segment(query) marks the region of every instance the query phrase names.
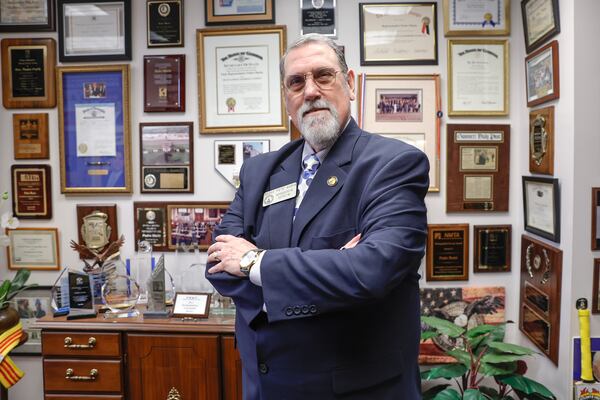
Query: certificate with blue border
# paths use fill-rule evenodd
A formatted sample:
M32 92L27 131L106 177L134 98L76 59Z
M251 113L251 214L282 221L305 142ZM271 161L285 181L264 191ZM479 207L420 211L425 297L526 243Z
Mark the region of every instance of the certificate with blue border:
M61 193L131 193L131 149L129 109L129 65L107 65L105 66L63 67L58 68L58 86L60 141Z

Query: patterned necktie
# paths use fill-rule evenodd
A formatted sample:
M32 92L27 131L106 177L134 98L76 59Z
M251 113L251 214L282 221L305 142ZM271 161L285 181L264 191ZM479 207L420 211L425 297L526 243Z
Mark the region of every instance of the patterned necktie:
M313 179L316 174L317 170L320 166L320 162L316 154L310 154L304 158L303 163L303 170L300 176L298 187L298 194L296 199L296 203L294 213L294 219L295 219L298 209Z

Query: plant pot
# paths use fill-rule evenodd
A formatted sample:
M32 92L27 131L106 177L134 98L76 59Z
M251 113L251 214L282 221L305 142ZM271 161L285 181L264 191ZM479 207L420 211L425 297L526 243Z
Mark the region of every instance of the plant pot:
M16 325L20 319L18 312L14 308L9 306L4 306L6 307L0 308L0 334Z

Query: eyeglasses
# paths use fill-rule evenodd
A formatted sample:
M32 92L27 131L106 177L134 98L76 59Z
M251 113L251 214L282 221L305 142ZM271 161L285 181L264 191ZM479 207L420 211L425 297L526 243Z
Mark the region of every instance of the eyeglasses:
M284 85L286 89L293 93L298 93L304 90L308 77L311 76L313 81L318 88L322 90L328 90L332 88L335 83L337 73L342 71L329 68L322 68L314 71L303 74L291 75L286 78L284 82Z

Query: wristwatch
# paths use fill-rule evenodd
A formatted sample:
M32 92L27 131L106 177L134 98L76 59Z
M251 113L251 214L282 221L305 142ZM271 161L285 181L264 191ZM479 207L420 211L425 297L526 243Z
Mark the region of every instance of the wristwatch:
M266 250L260 249L252 249L244 253L240 261L240 270L244 275L248 276L251 269L257 261L260 254Z

